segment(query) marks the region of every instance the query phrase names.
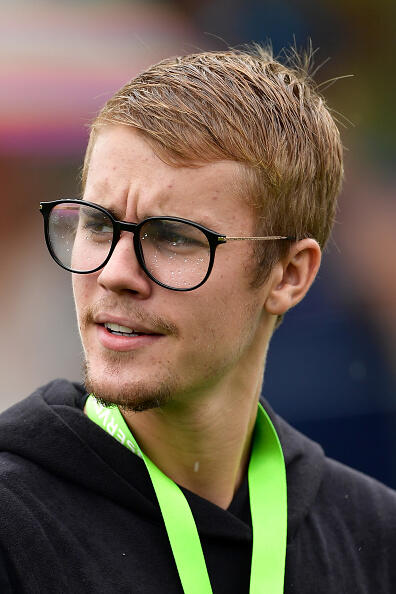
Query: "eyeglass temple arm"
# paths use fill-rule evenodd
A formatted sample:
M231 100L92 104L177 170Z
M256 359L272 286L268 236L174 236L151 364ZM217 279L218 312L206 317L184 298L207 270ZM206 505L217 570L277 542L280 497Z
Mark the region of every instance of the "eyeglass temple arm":
M290 236L275 236L253 237L236 237L227 236L223 237L219 237L219 241L222 242L232 241L249 240L259 241L262 240L266 241L267 240L295 240L295 238Z

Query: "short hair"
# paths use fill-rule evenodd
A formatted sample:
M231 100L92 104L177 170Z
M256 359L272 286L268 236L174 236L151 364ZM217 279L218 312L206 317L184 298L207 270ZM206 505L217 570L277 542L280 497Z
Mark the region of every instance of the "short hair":
M245 166L241 187L258 212L256 229L260 234L293 236L298 239L312 236L323 247L329 237L335 216L337 198L343 176L342 147L339 131L329 110L310 77L303 57L294 65L286 60L286 65L273 58L271 49L255 45L245 49L197 53L163 60L144 71L125 85L108 100L92 124L83 172L84 185L91 153L98 129L107 124L124 124L141 131L161 159L172 165L193 165L219 160L233 160ZM258 262L254 284L263 282L276 261L287 253L290 243L283 241L254 242Z

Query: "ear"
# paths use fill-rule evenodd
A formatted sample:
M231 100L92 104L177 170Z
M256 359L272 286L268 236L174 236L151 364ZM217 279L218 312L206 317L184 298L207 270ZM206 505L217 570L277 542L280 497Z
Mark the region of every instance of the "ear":
M268 313L276 315L281 315L285 313L303 299L313 282L320 266L321 258L321 250L319 245L314 239L308 238L296 242L292 245L286 258L275 265L270 277L270 284L265 303L265 308Z

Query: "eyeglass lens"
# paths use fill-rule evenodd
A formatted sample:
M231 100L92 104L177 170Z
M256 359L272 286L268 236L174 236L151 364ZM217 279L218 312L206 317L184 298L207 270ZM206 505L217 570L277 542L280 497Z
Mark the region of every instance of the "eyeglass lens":
M186 223L159 219L146 222L141 229L140 237L145 265L149 273L162 283L175 288L188 288L196 286L205 278L210 263L210 247L206 235L199 229Z
M199 229L188 223L163 219L153 219L145 222L140 229L140 243L145 268L157 281L172 288L185 289L195 287L205 278L210 262L210 246L206 235ZM75 272L89 272L101 267L108 257L113 241L113 222L104 212L89 205L63 203L55 206L51 211L48 224L49 238L54 255L63 266Z

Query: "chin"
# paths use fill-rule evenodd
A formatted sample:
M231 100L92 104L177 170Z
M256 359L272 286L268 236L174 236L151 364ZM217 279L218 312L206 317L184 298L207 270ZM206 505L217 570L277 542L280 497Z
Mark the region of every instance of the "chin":
M172 395L174 392L174 386L170 380L159 382L158 378L155 384L152 377L147 377L145 381L133 377L133 372L129 372L129 377L123 379L123 374L112 370L101 368L98 374L94 369L90 367L89 363L85 362L84 367L84 381L85 387L88 393L93 393L98 401L103 405L109 407L114 406L118 406L126 411L132 411L139 412L166 406L172 399Z

